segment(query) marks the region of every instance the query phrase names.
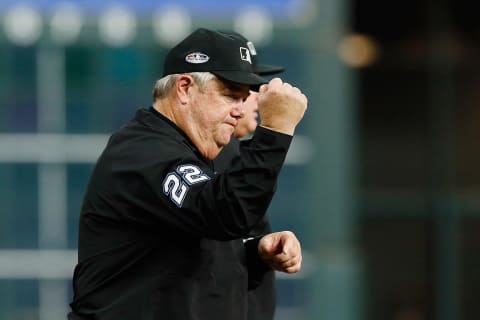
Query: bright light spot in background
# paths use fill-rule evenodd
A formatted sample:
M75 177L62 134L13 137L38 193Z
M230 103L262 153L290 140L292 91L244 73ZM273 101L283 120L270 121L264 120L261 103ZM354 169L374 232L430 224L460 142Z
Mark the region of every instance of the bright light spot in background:
M260 7L248 7L241 10L239 10L239 14L234 18L234 29L241 34L251 41L257 46L265 45L267 43L271 40L273 31L273 24L272 17L269 12L264 9Z
M116 47L125 46L132 42L136 34L137 22L133 13L123 6L113 6L102 14L99 19L99 30L100 36L105 43L111 46Z
M81 9L73 3L67 3L67 2L59 5L54 12L50 23L51 29L50 31L52 39L57 43L62 44L70 44L74 42L78 37L80 33L83 23L83 18Z
M366 35L357 34L353 34L345 37L341 40L337 48L337 52L341 60L346 64L352 67L364 67L373 64L377 60L379 53L377 44L374 39Z
M190 33L192 26L191 18L188 12L181 7L177 6L161 7L153 14L152 23L153 31L158 40L168 46L172 46L184 38Z
M39 39L42 31L42 20L40 14L28 5L21 4L16 6L15 6L8 10L5 15L4 25L7 38L14 43L18 45L25 46L31 45Z

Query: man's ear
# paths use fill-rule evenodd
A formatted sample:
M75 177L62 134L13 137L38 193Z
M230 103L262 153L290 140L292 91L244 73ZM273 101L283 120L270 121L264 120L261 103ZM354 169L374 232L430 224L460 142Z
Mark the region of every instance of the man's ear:
M192 76L186 74L182 74L177 78L175 86L177 96L181 104L183 105L188 103L191 95L191 91L192 87L194 84L194 80Z

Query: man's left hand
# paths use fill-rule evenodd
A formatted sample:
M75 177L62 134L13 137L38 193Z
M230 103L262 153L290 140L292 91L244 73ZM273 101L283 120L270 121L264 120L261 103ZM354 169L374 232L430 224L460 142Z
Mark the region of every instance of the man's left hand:
M259 240L258 247L259 254L265 263L275 270L287 273L295 273L301 270L302 256L300 242L292 231L282 231L265 235Z

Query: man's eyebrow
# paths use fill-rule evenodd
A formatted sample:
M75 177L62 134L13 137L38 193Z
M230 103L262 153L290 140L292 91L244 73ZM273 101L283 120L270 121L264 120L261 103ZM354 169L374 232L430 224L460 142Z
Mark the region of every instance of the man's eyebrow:
M233 91L243 91L244 87L244 85L243 85L229 81L221 79L222 80L220 80L223 85L225 89Z

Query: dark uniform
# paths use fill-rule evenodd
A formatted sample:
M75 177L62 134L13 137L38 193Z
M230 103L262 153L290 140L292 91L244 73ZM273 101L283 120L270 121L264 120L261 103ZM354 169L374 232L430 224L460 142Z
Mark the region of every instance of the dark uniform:
M249 145L240 149L240 161L236 161L223 174L216 174L212 161L204 159L186 135L173 123L151 108L139 110L134 118L111 137L92 174L81 211L78 248L79 262L75 269L73 282L74 294L69 319L129 320L208 320L214 319L231 320L245 320L247 315L247 292L268 269L258 258L255 240L244 244L242 240L262 218L273 196L277 178L293 137L259 127Z
M257 272L254 270L250 270L250 284L248 292L248 307L247 320L270 320L274 319L276 295L275 288L275 273L273 269L269 268L264 272ZM232 138L229 144L224 147L218 157L214 159L215 169L219 172L224 172L236 162L242 160L238 158L240 155L240 144L247 146L251 140L243 140L241 143L237 138ZM271 232L271 227L268 219L268 215L264 215L261 221L251 229L247 237L260 237ZM221 265L221 257L219 263Z

